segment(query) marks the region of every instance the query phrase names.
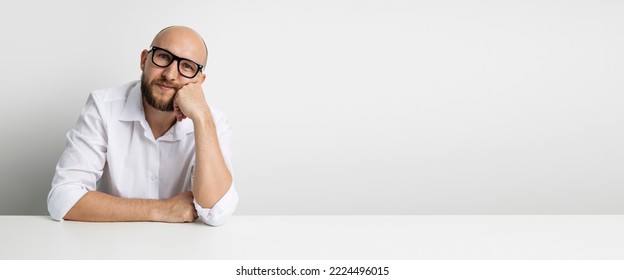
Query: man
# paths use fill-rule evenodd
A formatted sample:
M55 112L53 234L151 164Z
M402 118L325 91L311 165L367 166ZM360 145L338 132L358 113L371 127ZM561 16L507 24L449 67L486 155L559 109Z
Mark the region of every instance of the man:
M48 198L48 209L52 218L56 220L105 221L138 221L191 222L199 218L206 224L215 226L223 224L235 209L239 198L232 184L230 154L231 130L224 114L207 105L201 85L206 78L203 69L207 61L207 48L200 35L188 27L173 26L164 29L156 35L149 50L142 50L140 64L142 72L141 81L136 81L119 87L92 92L76 125L67 135L67 145L58 163Z

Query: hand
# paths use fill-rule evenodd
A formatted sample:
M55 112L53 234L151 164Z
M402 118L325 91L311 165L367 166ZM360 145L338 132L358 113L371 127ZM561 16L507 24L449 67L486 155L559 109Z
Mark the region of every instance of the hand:
M174 112L175 112L177 121L181 121L187 117L194 121L204 117L212 118L212 117L202 89L200 83L189 83L179 89L174 98Z
M161 216L159 220L166 222L192 222L198 217L193 202L193 195L191 191L187 191L175 196L168 199L164 200L164 206L161 210Z

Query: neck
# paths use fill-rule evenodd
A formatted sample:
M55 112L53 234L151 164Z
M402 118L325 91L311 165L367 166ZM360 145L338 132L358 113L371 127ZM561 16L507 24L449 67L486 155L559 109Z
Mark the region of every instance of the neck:
M145 117L147 121L155 139L157 139L162 136L175 124L176 120L174 112L167 112L158 110L149 105L144 99L143 104Z

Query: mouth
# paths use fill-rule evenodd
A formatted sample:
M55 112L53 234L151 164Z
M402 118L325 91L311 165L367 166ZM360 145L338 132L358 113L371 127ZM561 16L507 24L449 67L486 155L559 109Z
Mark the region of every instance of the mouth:
M156 84L161 91L166 92L170 90L176 91L177 89L173 86L169 86L161 84Z

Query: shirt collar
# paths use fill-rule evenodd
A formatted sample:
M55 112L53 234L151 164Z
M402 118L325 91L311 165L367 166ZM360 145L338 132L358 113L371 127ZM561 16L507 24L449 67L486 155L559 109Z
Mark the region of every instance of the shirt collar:
M144 128L144 129L148 130L149 126L146 121L144 111L140 86L138 82L131 88L123 110L119 118L120 121L139 121ZM194 132L194 127L192 121L187 118L180 122L176 122L172 128L157 140L172 141L176 141L180 140L188 134Z
M170 129L166 134L162 136L159 140L170 141L178 141L180 140L188 134L194 132L194 127L192 121L188 117L180 122L176 122L173 127L173 129Z
M137 82L131 89L126 100L125 106L118 120L125 121L141 121L145 119L142 102L142 98L140 86L139 87L140 83Z

